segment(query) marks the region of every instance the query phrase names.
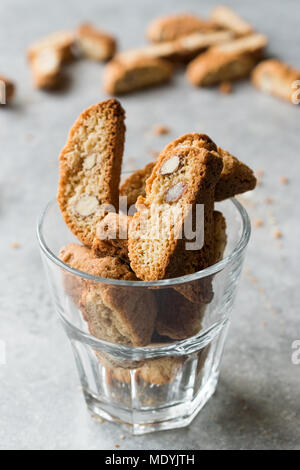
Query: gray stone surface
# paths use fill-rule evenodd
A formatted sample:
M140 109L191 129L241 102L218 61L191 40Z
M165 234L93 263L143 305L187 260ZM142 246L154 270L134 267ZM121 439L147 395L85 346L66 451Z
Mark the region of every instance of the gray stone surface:
M220 382L216 393L189 428L133 438L112 423L99 424L89 417L82 397L70 347L53 309L43 272L35 235L36 220L45 203L55 195L58 169L57 158L71 124L82 109L106 97L101 89L102 66L84 61L73 64L66 71L70 81L65 89L57 93L43 93L32 90L24 49L32 41L48 32L76 26L82 20L91 19L118 35L123 49L143 42L144 28L148 21L159 14L187 9L206 15L216 2L185 0L184 5L178 0L127 1L95 0L76 1L2 0L0 4L0 72L11 76L18 83L18 94L14 105L6 109L0 107L0 223L1 227L0 314L0 340L6 344L7 365L0 365L0 449L111 449L117 443L124 449L300 449L299 406L300 366L292 363L292 341L300 339L299 318L300 291L299 243L300 235L299 212L299 109L257 92L247 81L235 86L233 95L225 96L216 91L192 89L180 72L170 86L126 97L121 100L127 111L127 139L125 165L127 169L142 166L151 159L151 149L159 150L171 139L188 131L203 131L256 169L264 170L262 183L252 195L243 199L252 219L262 218L263 226L253 230L244 272L234 310L233 321L225 351ZM299 2L295 1L227 1L270 38L270 52L299 67ZM171 136L157 137L152 134L154 124L166 124L172 129ZM282 233L282 240L274 238L273 231L277 227ZM282 185L280 176L289 177L289 184ZM265 204L267 196L275 200L273 204ZM13 242L21 244L19 249L12 249Z

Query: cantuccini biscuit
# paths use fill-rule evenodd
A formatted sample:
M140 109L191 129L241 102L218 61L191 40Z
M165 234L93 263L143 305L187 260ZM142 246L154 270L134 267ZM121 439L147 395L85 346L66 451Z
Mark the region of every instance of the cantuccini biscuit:
M80 241L91 247L94 240L97 222L101 220L109 209L109 205L113 206L114 210L118 210L119 192L119 185L125 134L125 127L124 122L125 114L119 102L115 98L93 105L81 114L70 131L67 143L60 155L60 174L58 194L58 201L62 214L67 225Z
M75 40L75 36L73 32L69 31L59 31L49 35L46 37L42 38L34 43L29 47L27 52L29 61L31 61L37 53L44 49L55 49L59 54L62 62L67 62L73 58L73 54L72 50Z
M210 249L206 248L211 241L213 219L214 189L222 169L222 160L219 156L204 149L188 147L172 151L163 151L146 185L146 198L139 198L137 202L137 212L133 217L129 227L128 249L132 268L140 279L147 280L156 280L175 277L194 272L198 269L202 269L202 264L207 265ZM197 204L204 204L204 247L186 251L186 238L182 228L187 217L192 215L192 224L194 229L195 217L194 210Z
M295 104L299 104L299 90L300 70L294 68L276 59L269 59L258 64L253 71L252 76L252 82L256 87L262 91L280 98ZM293 96L295 96L295 100L293 100Z
M55 88L59 85L61 77L61 68L62 60L61 53L57 49L53 48L43 48L36 52L33 56L29 63L32 72L33 82L34 87L38 89L50 89Z
M253 172L246 164L242 162L225 150L218 146L218 154L222 157L223 163L223 169L219 180L215 189L215 201L220 201L254 189L256 185L256 178Z
M114 256L118 257L129 264L128 249L128 227L131 217L122 214L108 213L101 222L98 223L96 231L96 235L93 242L92 249L95 256Z
M213 48L197 57L188 65L186 74L190 83L195 86L212 86L224 81L231 81L241 79L247 77L257 62L255 56L246 53L242 54L230 51L220 51L216 48Z
M217 30L215 25L211 22L203 19L195 15L186 13L164 16L154 19L149 25L146 32L146 36L151 42L158 43L165 41L171 41L195 32L209 32Z
M135 288L124 286L117 287L102 283L79 279L67 273L69 295L78 297L81 293L79 304L84 318L87 322L91 334L100 339L116 343L140 346L146 345L151 341L156 315L156 301L152 291L145 288ZM60 250L60 259L73 268L98 277L129 281L137 281L135 274L120 259L113 257L96 258L89 248L74 244L69 244ZM75 282L71 284L71 280Z
M80 52L87 57L93 60L98 61L104 61L108 60L112 58L116 51L117 45L115 38L111 35L103 31L96 28L89 23L85 23L80 25L77 31L76 40L76 44Z
M228 31L218 31L206 33L196 32L172 41L168 41L125 51L117 55L116 58L123 61L136 60L140 58L146 58L163 59L175 62L187 62L210 47L215 45L224 43L233 39L233 34Z
M118 287L96 283L88 283L82 294L81 301L81 310L85 319L88 323L90 333L100 339L114 343L135 346L144 346L150 343L154 328L155 319L157 314L155 296L151 290L144 287L127 287L122 286ZM124 280L137 280L126 264L123 264L118 258L112 257L100 258L101 266L101 273L102 277Z
M130 384L132 380L138 382L142 380L148 384L162 386L170 383L176 379L178 372L182 369L185 358L183 356L179 357L163 357L155 359L146 359L142 366L136 368L134 375L132 375L131 371L125 368L115 366L107 357L100 353L97 356L99 361L106 370L106 379L111 384L115 381ZM148 346L158 346L161 344L152 344Z
M252 26L231 9L229 7L220 5L214 8L211 14L211 19L213 23L220 27L231 30L237 35L240 36L251 34L253 30Z
M214 197L215 201L221 201L228 198L233 197L238 194L254 189L256 185L256 179L252 170L245 164L232 155L227 151L218 146L205 134L193 133L189 133L178 138L168 144L164 151L169 151L186 147L187 146L193 146L197 148L205 148L208 150L217 152L223 161L223 168L219 179L216 185Z
M142 57L122 58L115 58L107 64L104 73L104 88L106 92L112 95L119 95L128 93L145 88L162 84L169 81L173 74L173 68L170 63L165 60L140 56Z
M13 82L9 79L6 77L2 75L0 75L0 105L9 103L12 99L14 97L15 91L15 86Z
M175 291L174 289L166 289L162 290L158 290L156 294L157 295L158 311L155 328L158 334L167 336L172 339L181 340L188 338L197 334L201 330L203 317L205 310L205 304L191 302L180 293Z
M143 169L137 170L125 180L123 184L120 187L120 196L127 197L127 205L129 209L132 206L136 203L138 196L146 196L145 190L146 182L150 176L152 172L156 162L149 162Z

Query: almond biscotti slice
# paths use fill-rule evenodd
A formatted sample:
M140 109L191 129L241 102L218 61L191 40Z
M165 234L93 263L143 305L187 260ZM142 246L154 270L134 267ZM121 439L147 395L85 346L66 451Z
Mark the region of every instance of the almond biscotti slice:
M89 326L90 333L100 339L114 343L135 346L144 346L150 343L154 328L157 311L154 293L150 290L144 287L127 287L122 286L118 287L97 283L89 282L81 297L81 308L83 315ZM128 266L121 262L118 258L112 257L99 258L99 264L101 268L101 277L123 280L137 280L134 274L130 270Z
M29 63L32 72L33 82L34 87L38 89L51 89L55 88L59 85L61 77L61 72L62 58L61 54L57 49L53 48L43 48L35 53Z
M212 23L192 14L186 13L170 15L159 17L153 20L149 25L146 32L146 36L151 42L158 43L165 41L171 41L195 32L208 32L215 31L216 27Z
M193 133L189 133L178 138L171 142L164 150L164 152L182 148L189 146L193 146L197 148L205 148L208 150L217 152L223 161L223 168L219 179L216 185L214 199L216 201L220 201L248 191L254 189L256 185L256 179L252 170L245 164L232 155L227 151L218 146L205 134Z
M119 185L125 135L125 127L124 123L125 113L118 101L111 99L92 106L81 114L70 131L67 143L60 155L60 174L58 194L58 202L65 222L78 239L86 245L91 246L95 237L96 225L106 214L109 205L118 211Z
M294 104L298 104L299 91L300 70L292 67L276 59L268 59L258 64L253 71L252 76L252 82L257 88L266 93L270 94ZM296 98L293 100L293 95Z
M88 324L90 333L100 339L116 343L140 346L148 344L152 337L156 315L156 302L153 292L145 288L121 286L117 287L99 282L95 282L81 279L68 273L66 279L65 287L68 293L74 300L80 298L76 303L80 305L84 318ZM103 258L97 258L89 248L74 244L69 244L61 249L59 256L61 260L73 268L98 277L130 281L137 281L135 274L119 258L107 256Z
M0 105L3 105L8 103L13 99L15 92L15 85L11 80L6 77L2 75L0 75Z
M119 95L128 93L145 88L162 84L168 82L171 78L173 74L173 68L169 62L159 59L147 57L133 57L131 58L115 58L107 64L104 73L104 88L106 92L112 95Z
M76 40L76 44L80 52L87 57L93 60L98 61L106 61L112 58L116 51L117 45L116 39L111 35L103 31L96 28L89 23L85 23L80 25L77 31Z
M96 235L93 242L92 249L94 255L98 257L109 256L117 257L129 264L128 249L128 228L131 218L130 216L114 213L109 213L104 218L97 226Z
M226 6L219 5L213 9L211 15L211 19L213 23L220 27L231 30L238 36L244 36L253 33L253 27L246 21L242 18L235 12L233 10Z
M73 57L73 53L72 49L74 45L75 40L75 36L73 32L69 31L58 31L38 40L29 47L27 53L30 62L38 52L39 53L44 49L53 49L57 51L60 55L62 62L66 62L70 61Z
M120 187L120 196L127 197L127 205L129 209L132 206L136 203L138 197L141 196L145 197L146 193L145 192L146 181L150 176L155 166L155 162L149 162L143 169L137 170L125 180L123 184Z
M201 330L203 317L205 310L205 305L200 303L192 303L180 293L175 291L174 289L166 289L157 291L157 302L159 307L156 322L155 329L157 333L175 340L182 340L195 335Z
M197 246L197 249L186 250L186 234L182 232L187 218L191 216L193 229L195 229L195 206L204 205L204 227L197 227L197 235L203 230L204 246L211 244L211 240L213 219L214 189L222 169L222 160L219 156L204 149L189 147L169 152L162 152L154 169L146 185L146 199L139 198L137 202L137 212L133 217L129 227L128 249L132 269L141 280L156 280L175 277L194 272L198 269L202 269L201 265L207 263L209 254L207 249Z
M227 151L218 146L218 154L222 157L223 163L223 169L219 180L215 189L215 201L221 201L234 196L254 189L257 181L253 171L244 163L239 160Z

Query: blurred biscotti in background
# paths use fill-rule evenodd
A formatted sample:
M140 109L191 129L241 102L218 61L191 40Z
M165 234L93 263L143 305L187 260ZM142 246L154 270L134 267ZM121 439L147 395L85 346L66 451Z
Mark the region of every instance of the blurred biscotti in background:
M79 52L88 58L93 60L102 62L111 59L114 55L117 48L117 44L116 40L112 35L105 32L97 28L89 23L84 23L78 27L76 37L76 44L78 48Z
M0 75L0 104L2 105L9 104L12 100L15 94L16 89L15 85L13 81L7 77L3 75Z

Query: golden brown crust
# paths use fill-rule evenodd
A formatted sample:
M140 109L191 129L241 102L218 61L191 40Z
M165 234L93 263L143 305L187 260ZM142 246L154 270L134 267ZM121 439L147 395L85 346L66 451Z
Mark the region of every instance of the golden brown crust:
M62 214L67 225L80 241L89 246L93 243L97 223L106 214L103 205L111 205L116 211L118 207L119 191L118 193L125 135L125 127L124 122L125 114L119 102L113 98L90 107L80 115L71 130L66 144L60 155L60 174L58 194L58 201Z
M295 104L292 99L295 92L299 85L299 83L296 88L293 88L293 83L300 80L300 70L294 68L276 59L269 59L258 64L253 71L252 76L252 83L259 89L263 91Z
M232 30L236 35L241 36L247 35L252 33L253 29L251 25L231 9L229 7L220 5L216 7L212 10L211 18L212 22L218 26L227 29Z
M5 104L10 102L14 96L15 92L15 85L11 80L6 77L2 75L0 75L0 104ZM4 84L4 88L3 86L2 84Z
M187 13L164 16L154 19L147 28L146 37L152 42L157 43L165 41L172 41L192 33L199 32L208 32L215 31L217 28L212 23L194 15Z
M169 81L173 73L173 68L169 62L160 59L145 57L134 57L127 59L115 58L107 64L104 73L104 78L103 85L106 92L112 95L119 95L128 93L145 88L161 84Z
M212 230L212 220L214 187L222 168L222 161L217 154L212 154L203 148L199 149L192 147L181 148L179 152L169 151L168 146L160 155L153 171L146 185L146 199L139 198L137 202L138 210L133 217L129 230L129 256L132 268L139 278L146 280L155 280L175 277L194 272L198 269L202 269L202 264L207 262L208 252L201 249L190 251L185 249L185 240L184 235L178 239L178 230L182 225L188 208L194 207L198 204L204 204L204 245L208 244ZM174 223L169 232L165 230L164 225L157 225L161 217L159 210L163 210L164 218L175 216ZM180 165L170 174L162 173L165 163L175 159L180 159ZM170 200L169 195L173 193L173 188L180 189L179 198ZM158 210L158 220L157 213L152 211L153 207ZM145 208L138 209L142 203ZM142 227L146 219L146 227Z
M105 217L97 226L96 235L92 247L93 253L97 256L114 256L119 258L129 264L128 249L128 227L131 217L122 214L108 213Z
M149 162L143 169L137 170L125 180L123 184L120 187L120 196L127 197L127 203L128 209L136 203L138 197L141 196L146 197L145 188L147 179L149 178L152 172L156 162Z
M38 52L39 54L41 50L50 48L56 50L60 55L62 62L66 62L70 61L73 57L72 49L74 45L75 37L74 33L70 31L58 31L40 39L34 43L28 48L27 53L29 61L33 59Z
M93 60L100 61L105 61L111 59L114 55L116 51L117 47L117 42L115 38L111 35L103 31L96 28L89 23L84 23L79 26L77 33L76 43L81 53L87 57Z

